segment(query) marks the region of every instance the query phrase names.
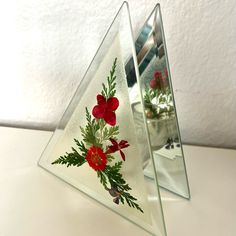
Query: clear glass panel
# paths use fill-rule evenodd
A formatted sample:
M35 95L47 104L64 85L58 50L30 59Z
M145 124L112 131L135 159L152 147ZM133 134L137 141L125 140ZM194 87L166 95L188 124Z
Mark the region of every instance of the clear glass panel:
M144 112L139 120L143 123L141 131L136 129L134 119L137 114L133 114L134 105L133 100L134 98L141 103L140 85L137 85L138 71L127 3L124 3L117 14L105 36L85 75L44 152L41 157L39 165L68 183L77 188L117 213L141 227L152 235L166 236L166 232L157 180L155 173L152 179L143 174L143 158L144 154L152 158L146 126ZM132 54L132 64L136 65L132 75L132 87L129 83L130 74L128 74L127 63L130 58ZM138 141L138 131L143 134L141 146ZM147 148L143 154L143 145ZM150 164L150 169L156 168Z
M189 199L190 195L186 170L177 117L169 67L163 29L161 14L159 4L154 9L142 28L135 42L140 78L140 82L142 93L143 102L150 141L160 186L181 196ZM153 180L154 176L152 165L152 161L149 156L147 147L143 146L143 151L146 152L143 162L144 174ZM133 106L136 119L136 126L140 127L144 124L139 120L142 116L142 105L138 100ZM132 65L131 60L127 63L130 69L130 74L132 74ZM143 137L143 133L139 133L140 138Z

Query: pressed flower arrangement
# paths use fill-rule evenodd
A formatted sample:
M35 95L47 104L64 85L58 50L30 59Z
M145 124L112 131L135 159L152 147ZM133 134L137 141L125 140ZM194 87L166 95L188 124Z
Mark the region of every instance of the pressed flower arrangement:
M156 71L153 76L153 78L149 83L149 85L146 85L145 91L144 98L145 111L146 117L151 119L155 118L159 119L163 114L169 114L174 111L174 108L172 94L169 87L168 78L168 73L166 68L163 73L162 71Z
M80 127L82 137L82 141L75 140L76 148L72 146L72 151L67 153L56 160L51 164L60 164L68 166L66 167L74 166L78 167L83 165L86 163L93 169L104 188L109 194L113 198L113 202L117 204L122 203L134 208L142 212L144 212L137 202L137 198L133 197L130 192L132 189L124 178L121 172L123 164L126 158L124 149L128 148L131 145L125 140L118 140L119 130L116 120L116 111L119 106L119 99L115 97L116 91L116 76L115 74L117 62L117 58L115 58L112 68L108 77L107 78L107 84L102 83L102 92L96 96L97 104L92 108L92 116L86 106L85 110L87 123L85 127ZM121 159L120 161L116 161L114 156L115 152L119 154Z

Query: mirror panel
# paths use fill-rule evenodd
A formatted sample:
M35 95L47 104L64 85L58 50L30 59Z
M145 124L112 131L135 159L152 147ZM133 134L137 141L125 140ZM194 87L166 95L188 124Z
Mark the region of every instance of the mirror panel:
M135 114L136 126L137 130L145 130L142 127L142 107L144 110L146 123L149 135L150 144L153 154L154 163L156 167L159 185L164 188L181 196L189 199L190 195L187 174L185 164L184 156L179 129L173 91L164 36L161 14L159 5L157 5L152 12L143 26L135 42L135 46L140 77L140 84L142 96L142 102L137 101L133 103L133 109ZM143 145L143 162L144 174L151 179L155 177L151 167L152 161L148 154L148 148ZM132 58L127 64L127 68L130 72L128 77L130 86L132 86ZM139 140L142 144L142 138L144 134L140 132Z

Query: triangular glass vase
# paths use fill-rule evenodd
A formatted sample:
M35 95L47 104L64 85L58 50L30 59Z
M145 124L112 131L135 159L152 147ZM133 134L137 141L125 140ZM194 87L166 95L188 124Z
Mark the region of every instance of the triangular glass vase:
M39 161L39 165L89 196L153 235L165 236L166 232L158 184L156 176L155 166L150 163L153 174L152 179L144 175L143 168L143 146L148 149L152 161L152 156L144 116L141 118L144 127L142 143L139 143L137 130L135 125L133 109L133 94L141 103L140 89L138 78L138 70L128 8L126 1L121 7L106 34L76 92ZM126 66L131 57L135 66L132 81L132 90L127 82Z

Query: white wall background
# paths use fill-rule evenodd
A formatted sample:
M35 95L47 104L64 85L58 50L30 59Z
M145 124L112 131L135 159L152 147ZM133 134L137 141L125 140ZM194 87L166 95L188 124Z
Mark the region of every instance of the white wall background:
M0 125L24 126L50 129L55 127L92 58L105 32L122 2L121 0L102 0L98 1L90 0L8 0L1 3L0 16L1 31L0 58L1 65L0 70ZM184 142L214 146L236 147L236 56L236 0L203 1L169 0L160 0L161 5L172 77L182 137ZM137 32L157 1L153 0L129 0L134 32Z

